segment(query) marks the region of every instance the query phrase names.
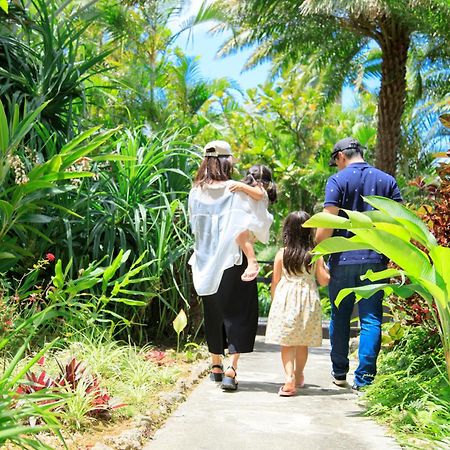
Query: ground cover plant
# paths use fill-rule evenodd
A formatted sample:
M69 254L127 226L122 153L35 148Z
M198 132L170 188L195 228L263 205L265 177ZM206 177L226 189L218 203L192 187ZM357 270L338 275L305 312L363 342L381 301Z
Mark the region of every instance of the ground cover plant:
M422 326L410 326L402 328L403 336L392 345L382 350L379 361L379 372L374 383L365 391L363 399L367 407L367 414L390 426L400 443L410 448L445 448L449 446L450 428L450 385L447 379L443 351L437 334Z

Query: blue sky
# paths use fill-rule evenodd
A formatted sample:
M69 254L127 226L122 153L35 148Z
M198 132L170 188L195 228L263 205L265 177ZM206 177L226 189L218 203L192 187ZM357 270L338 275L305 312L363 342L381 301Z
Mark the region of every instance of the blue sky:
M200 56L199 61L202 74L205 78L214 78L227 77L233 79L244 89L255 87L266 80L269 72L269 64L265 63L250 71L241 72L245 62L251 53L251 50L243 51L233 55L222 58L217 58L216 55L222 43L227 39L226 33L214 35L208 32L214 24L214 22L210 22L194 27L191 31L191 35L189 38L189 32L183 32L176 41L176 45L182 48L185 53L191 56ZM201 5L202 0L192 0L180 17L175 19L171 23L171 29L175 32L179 31L181 23L196 13Z
M270 63L264 63L251 70L243 72L242 70L246 61L253 50L248 49L223 58L216 57L217 52L222 44L226 41L227 37L226 33L220 34L212 34L208 32L213 26L215 22L211 22L195 26L191 31L191 37L188 31L184 32L180 35L175 44L183 49L184 52L190 56L199 56L199 63L202 75L206 78L212 79L216 78L225 77L230 78L237 82L244 90L255 87L263 82L268 78L270 67ZM202 3L202 0L193 0L187 4L183 13L178 17L172 20L170 24L172 31L178 32L182 23L197 13ZM344 108L350 108L354 106L356 101L351 86L343 89L342 102Z

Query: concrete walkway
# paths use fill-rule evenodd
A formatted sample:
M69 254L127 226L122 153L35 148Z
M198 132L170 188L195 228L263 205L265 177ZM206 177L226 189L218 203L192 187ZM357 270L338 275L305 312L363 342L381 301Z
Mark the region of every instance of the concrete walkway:
M316 349L310 349L310 355L305 372L306 387L295 397L279 398L276 393L284 379L278 346L263 344L264 337L257 336L256 352L242 356L238 371L239 389L235 392L224 392L208 378L204 379L183 404L178 408L144 448L146 450L275 450L288 449L317 450L381 450L400 449L393 439L386 436L384 429L362 415L363 409L357 404L358 396L349 388L340 388L333 385L330 378L329 345Z

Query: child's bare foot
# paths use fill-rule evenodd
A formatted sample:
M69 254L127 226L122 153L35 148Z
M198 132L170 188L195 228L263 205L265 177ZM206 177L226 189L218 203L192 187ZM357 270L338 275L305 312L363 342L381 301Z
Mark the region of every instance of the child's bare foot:
M301 388L303 388L305 385L304 378L304 374L302 373L298 373L300 374L296 374L296 387Z
M257 262L251 262L247 267L241 277L242 281L244 281L248 282L253 280L257 277L260 268Z

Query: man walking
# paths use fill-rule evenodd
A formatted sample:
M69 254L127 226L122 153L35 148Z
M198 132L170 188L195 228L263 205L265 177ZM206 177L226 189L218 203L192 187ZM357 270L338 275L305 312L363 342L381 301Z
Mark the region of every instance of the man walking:
M360 212L372 210L372 207L363 201L362 196L376 195L386 197L401 202L402 198L395 179L391 176L369 165L363 158L363 147L356 139L349 137L336 142L331 155L330 166L337 166L339 172L328 179L325 193L324 212L347 217L341 208ZM346 376L349 370L349 353L350 321L355 301L354 295L347 296L337 308L334 303L340 289L372 284L369 280L361 281L360 277L370 269L376 272L386 269L388 260L385 256L371 250L356 250L332 254L328 262L330 269L329 295L332 309L330 325L331 355L333 383L340 386L346 385ZM380 349L381 341L382 304L383 292L379 292L371 297L358 302L358 310L361 329L359 347L359 364L354 374L353 389L357 390L371 383L376 373L376 360ZM332 236L350 237L352 233L347 230L338 230L319 228L316 233L316 239L318 243Z

